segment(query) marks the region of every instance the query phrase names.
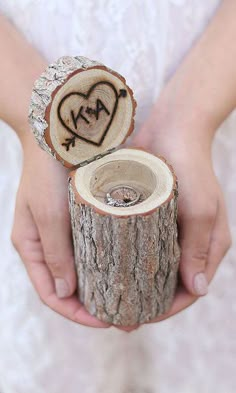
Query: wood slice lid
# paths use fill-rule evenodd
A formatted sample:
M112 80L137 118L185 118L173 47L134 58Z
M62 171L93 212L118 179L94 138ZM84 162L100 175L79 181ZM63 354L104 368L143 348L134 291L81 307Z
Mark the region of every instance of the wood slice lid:
M75 167L90 161L101 155L105 155L123 143L133 130L134 126L134 117L136 105L132 90L128 87L124 78L116 72L99 63L80 56L81 57L62 57L56 63L50 64L43 74L35 82L30 104L29 121L33 132L40 146L60 161L67 167Z

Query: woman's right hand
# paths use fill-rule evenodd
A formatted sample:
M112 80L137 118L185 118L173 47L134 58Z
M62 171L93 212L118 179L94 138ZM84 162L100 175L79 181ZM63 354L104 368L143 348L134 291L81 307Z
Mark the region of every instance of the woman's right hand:
M12 241L26 268L29 276L41 300L54 311L71 320L80 324L92 327L109 327L110 325L102 322L88 313L78 299L75 293L77 282L74 261L67 193L68 171L59 163L38 147L31 133L27 130L22 141L24 154L23 171L17 195L14 222L12 234Z
M87 312L78 300L74 293L76 289L76 276L74 267L73 250L71 236L71 230L67 196L67 183L68 171L39 148L29 130L27 115L30 97L32 93L33 83L46 68L47 63L40 54L11 23L4 16L0 15L0 46L2 55L0 65L0 118L11 126L15 130L21 141L24 154L23 170L19 188L17 195L12 240L24 263L31 280L42 301L48 306L65 317L81 324L96 327L108 327L109 325L101 322ZM59 279L57 286L59 298L56 294L55 279ZM63 284L62 279L65 279L67 284Z

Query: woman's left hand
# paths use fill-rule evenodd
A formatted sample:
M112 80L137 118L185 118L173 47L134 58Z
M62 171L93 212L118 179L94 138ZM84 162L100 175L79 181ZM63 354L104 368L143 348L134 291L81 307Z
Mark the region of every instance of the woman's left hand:
M168 318L189 306L201 296L206 295L208 286L225 254L230 247L231 241L226 211L223 194L213 170L210 150L204 131L199 129L200 125L184 128L184 121L181 128L176 117L169 113L165 116L165 109L161 108L162 104L158 102L154 107L150 116L133 141L134 145L142 147L155 154L164 156L173 167L177 175L179 187L178 212L179 241L181 250L179 286L171 309L168 313L150 322L156 322Z

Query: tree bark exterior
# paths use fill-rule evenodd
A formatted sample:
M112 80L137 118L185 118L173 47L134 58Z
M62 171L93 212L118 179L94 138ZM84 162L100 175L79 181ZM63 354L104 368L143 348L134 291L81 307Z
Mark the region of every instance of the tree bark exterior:
M137 149L117 149L131 133L134 127L134 118L136 103L132 92L121 75L98 62L82 57L71 57L65 56L49 66L34 84L29 111L29 121L38 144L48 153L69 168L78 168L71 177L69 184L69 197L75 256L75 261L78 277L78 296L89 312L103 321L124 326L147 322L164 313L170 308L176 287L179 252L177 240L177 181L172 168L162 159ZM118 205L110 205L115 202L110 193L114 192L114 186ZM120 205L120 193L124 192Z
M75 255L75 262L78 276L79 298L89 312L103 321L119 325L127 326L146 322L166 312L170 307L175 293L179 258L179 249L177 241L177 226L176 222L177 210L177 183L173 191L172 197L156 210L144 215L121 217L102 214L91 206L76 201L77 196L71 181L69 185L69 196Z

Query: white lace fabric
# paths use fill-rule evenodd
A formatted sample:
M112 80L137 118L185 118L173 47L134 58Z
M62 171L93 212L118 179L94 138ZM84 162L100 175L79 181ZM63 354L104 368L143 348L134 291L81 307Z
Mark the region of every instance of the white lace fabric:
M20 174L21 151L16 136L5 124L0 123L0 142L5 148L1 150L0 163L0 251L1 255L0 316L0 393L7 393L131 393L234 393L236 385L235 371L236 339L232 316L236 312L233 300L236 294L234 258L235 245L227 256L219 269L211 286L209 295L184 312L162 323L144 326L129 335L115 329L100 330L83 327L66 320L43 305L32 287L23 265L10 243L10 238L15 196ZM0 9L23 33L28 40L51 62L63 55L81 55L100 61L125 76L129 85L133 88L138 105L136 120L136 130L147 116L161 89L205 27L219 4L219 0L120 0L86 0L0 0ZM234 151L236 116L234 112L222 126L216 137L213 151L216 170L225 193L228 209L233 212L236 187L234 177L236 162ZM230 219L233 237L236 238L236 217L230 214Z

